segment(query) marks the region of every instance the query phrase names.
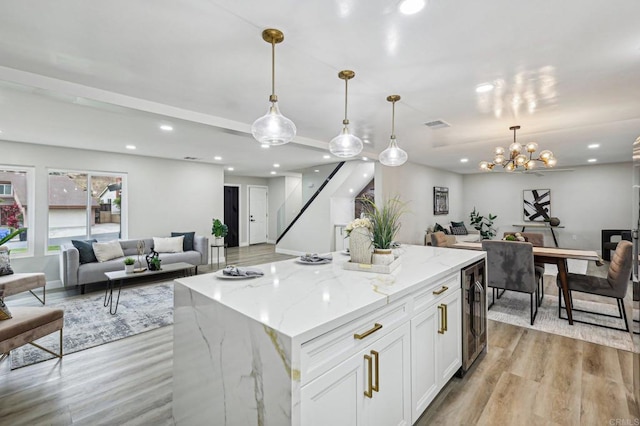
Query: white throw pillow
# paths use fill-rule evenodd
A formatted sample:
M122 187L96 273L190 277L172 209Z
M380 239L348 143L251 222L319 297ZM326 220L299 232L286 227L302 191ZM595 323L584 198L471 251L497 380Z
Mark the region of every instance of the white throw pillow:
M124 257L124 253L120 244L118 241L111 241L102 243L98 242L94 242L92 245L94 252L98 262L103 262L121 257Z
M176 237L168 237L164 238L160 237L153 237L153 241L154 243L153 248L155 252L162 253L179 253L183 252L183 245L184 235Z

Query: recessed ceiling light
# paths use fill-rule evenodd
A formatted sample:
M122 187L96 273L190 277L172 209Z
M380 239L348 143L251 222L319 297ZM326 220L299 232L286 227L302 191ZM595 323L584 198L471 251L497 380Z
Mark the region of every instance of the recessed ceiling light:
M271 171L270 174L272 175L274 175L278 172L274 171Z
M363 162L364 161L368 161L368 157L362 157Z
M126 145L126 147L124 148L131 150L135 150L136 148L136 146L134 145Z
M368 174L364 173L366 174L363 174L364 179L365 178L368 177Z
M595 143L593 144L589 144L588 147L590 149L596 149L600 147L600 144Z
M261 148L267 149L271 147L270 146L269 144L261 144Z
M469 161L468 158L463 158L459 160L461 161L459 162L463 163L467 163Z
M597 159L593 158L586 160L590 163L598 162L597 161Z
M319 170L317 169L314 170L315 173L319 173Z
M354 191L353 188L350 188L349 191L351 193L355 192Z
M494 84L490 83L485 83L481 84L476 87L476 92L479 93L485 93L490 91L494 89Z
M172 131L173 131L173 127L170 125L162 125L161 124L160 129L167 132Z
M275 164L274 162L273 167L278 168L280 167L280 164L276 163Z
M222 160L222 157L220 156L214 156L214 160L218 161Z
M399 11L403 14L407 15L411 15L417 13L423 9L425 5L425 0L403 0L399 5Z
M325 155L324 154L323 159L330 159L331 158L330 155Z
M363 139L363 141L365 144L369 144L370 142L370 140L368 139Z
M228 167L227 170L230 171L234 171L234 168L232 167Z
M0 130L0 134L1 133L4 131Z

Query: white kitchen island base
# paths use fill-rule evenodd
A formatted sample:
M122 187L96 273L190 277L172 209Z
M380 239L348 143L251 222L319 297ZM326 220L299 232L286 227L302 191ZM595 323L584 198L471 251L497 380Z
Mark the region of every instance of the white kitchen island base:
M381 425L412 424L461 365L460 304L460 269L485 257L483 252L406 245L402 254L402 266L389 275L343 270L341 263L349 258L335 253L333 263L324 265L301 265L292 260L257 266L266 273L263 277L244 280L222 280L210 274L176 280L174 322L174 376L173 413L177 425Z

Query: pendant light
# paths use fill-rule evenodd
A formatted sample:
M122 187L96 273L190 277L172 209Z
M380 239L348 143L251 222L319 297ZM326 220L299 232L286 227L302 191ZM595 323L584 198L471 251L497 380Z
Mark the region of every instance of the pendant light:
M265 29L262 33L262 38L272 45L272 92L269 98L270 105L266 114L258 119L253 123L251 131L255 139L265 147L285 144L293 140L296 134L296 127L294 123L280 113L277 102L278 100L275 91L275 44L280 43L284 40L284 35L280 30L274 29Z
M394 125L395 119L395 103L402 98L398 95L391 95L387 97L387 101L392 102L392 132L389 145L379 156L380 163L386 166L399 166L403 164L407 161L408 157L407 153L405 151L398 147L395 134L395 129Z
M338 77L345 81L345 117L343 121L344 126L340 134L331 140L329 144L329 149L332 154L338 157L352 157L359 154L363 148L363 143L361 139L350 133L348 128L349 122L347 115L348 84L348 80L352 79L355 75L354 71L348 70L339 71Z

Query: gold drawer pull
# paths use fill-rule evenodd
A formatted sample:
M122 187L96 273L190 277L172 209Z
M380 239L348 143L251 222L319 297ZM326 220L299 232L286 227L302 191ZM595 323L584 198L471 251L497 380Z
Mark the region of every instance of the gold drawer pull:
M369 352L373 355L375 362L375 385L372 386L371 389L376 392L379 392L379 354L376 350L372 350Z
M382 324L376 323L375 323L373 328L370 329L361 334L354 334L354 338L360 340L365 338L371 334L377 331L383 327Z
M442 288L441 289L437 291L433 291L434 296L435 295L439 295L445 292L449 289L447 286L442 286Z
M372 357L368 355L364 354L364 358L367 362L368 380L368 389L364 391L364 395L369 398L372 398L373 389L372 382L373 378L372 377L373 373L372 372Z

